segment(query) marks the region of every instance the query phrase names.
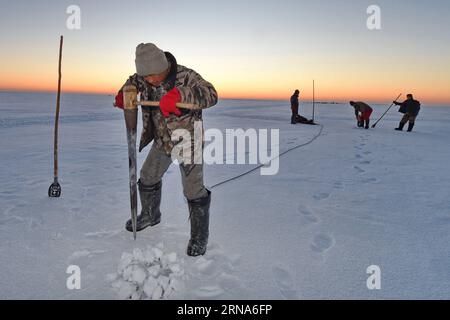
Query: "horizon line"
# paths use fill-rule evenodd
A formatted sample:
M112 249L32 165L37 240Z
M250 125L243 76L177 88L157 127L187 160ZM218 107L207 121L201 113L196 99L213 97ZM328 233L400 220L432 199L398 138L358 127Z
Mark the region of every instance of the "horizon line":
M289 101L290 97L284 98L274 98L240 97L232 97L229 96L222 98L219 97L219 100L231 100L264 101ZM18 89L14 89L0 88L0 92L17 93L38 93L57 94L56 90L51 90ZM61 90L61 94L100 95L113 96L116 94L113 92L99 92L91 91ZM315 103L320 104L345 104L352 100L349 98L344 100L324 99L316 99ZM433 105L450 106L450 101L446 102L442 101L436 102L430 102L426 104ZM363 99L369 103L378 104L383 104L389 102L387 98L385 102L384 100L378 100L376 101L368 99ZM301 100L300 101L313 103L313 99Z

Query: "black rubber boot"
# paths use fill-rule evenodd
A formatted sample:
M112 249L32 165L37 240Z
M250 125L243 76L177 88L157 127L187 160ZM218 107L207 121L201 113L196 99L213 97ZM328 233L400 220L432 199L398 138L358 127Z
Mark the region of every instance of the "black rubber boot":
M142 209L140 214L137 218L137 230L138 232L143 230L150 226L154 226L160 223L161 219L160 205L161 201L161 195L162 181L152 186L146 186L142 184L140 179L138 183ZM132 223L131 219L126 222L126 230L133 233Z
M359 128L363 128L364 126L364 121L358 121L357 127L358 126Z
M403 129L405 125L405 123L400 122L399 127L394 130L400 131L403 131Z
M208 194L206 197L194 200L188 202L189 206L190 219L191 229L191 238L188 245L187 250L187 255L194 257L206 254L206 251L208 242L209 232L209 213L211 198L211 192L207 190Z
M370 119L369 119L365 121L365 129L369 129L370 127Z
M297 117L293 116L291 118L291 124L295 125L296 124L297 124L296 118Z
M412 132L414 127L414 124L416 123L411 123L410 121L407 132Z

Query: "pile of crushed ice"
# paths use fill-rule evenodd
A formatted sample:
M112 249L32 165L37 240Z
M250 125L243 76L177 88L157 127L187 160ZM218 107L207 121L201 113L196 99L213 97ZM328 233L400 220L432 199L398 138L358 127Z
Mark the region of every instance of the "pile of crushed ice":
M116 289L119 299L145 300L152 299L150 300L167 299L177 292L182 290L183 284L184 271L178 258L176 253L164 253L162 243L154 247L148 247L144 250L138 249L134 249L133 253L123 253L118 266L117 274L108 275L108 280L112 282L112 287Z

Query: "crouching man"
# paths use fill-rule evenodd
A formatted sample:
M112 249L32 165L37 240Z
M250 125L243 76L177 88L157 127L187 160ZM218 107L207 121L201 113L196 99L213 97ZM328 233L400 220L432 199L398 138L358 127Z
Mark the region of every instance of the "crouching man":
M142 210L137 220L137 231L141 231L149 227L159 224L161 220L160 205L161 201L162 179L164 174L172 163L171 153L178 141L172 141L172 132L178 129L184 129L191 133L192 140L194 140L194 123L202 120L202 110L181 110L176 107L176 103L186 103L195 104L204 109L214 106L218 100L218 95L213 85L205 80L193 70L178 64L174 56L168 52L164 52L152 43L138 45L136 49L136 67L137 73L129 77L125 84L135 86L141 95L141 100L160 101L160 107L155 109L151 107L142 107L143 123L143 128L139 150L140 151L153 141L153 145L141 169L138 184ZM188 201L191 235L186 252L190 256L197 256L206 254L209 232L209 213L211 198L211 192L205 188L203 180L203 163L188 163L182 162L180 166L184 195ZM116 96L115 106L124 109L122 88ZM132 224L131 219L126 224L126 230L132 232ZM198 141L191 141L192 146L198 145ZM191 159L195 159L193 146ZM202 140L200 146L204 145Z
M358 126L362 128L369 129L370 123L370 117L373 111L373 109L367 104L363 102L358 102L350 101L350 105L354 107L355 111L355 115L357 120Z

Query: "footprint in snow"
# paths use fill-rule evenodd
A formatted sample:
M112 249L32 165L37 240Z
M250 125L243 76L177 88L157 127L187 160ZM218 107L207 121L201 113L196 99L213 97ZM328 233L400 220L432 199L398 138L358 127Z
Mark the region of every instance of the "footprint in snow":
M358 166L354 166L354 169L359 173L365 173L366 171Z
M361 161L360 164L365 165L371 164L371 161L367 160L368 161Z
M82 207L80 206L74 206L68 209L69 211L69 212L73 213L77 213L81 211L82 209Z
M224 273L219 276L219 287L226 291L238 290L237 289L237 288L241 288L240 290L241 292L245 290L242 286L238 277L230 275Z
M195 295L200 299L211 299L215 298L224 294L225 292L221 287L217 286L204 286L206 287L201 287L196 290Z
M283 268L281 267L275 266L272 271L274 276L274 278L275 282L279 289L283 297L288 300L292 300L299 299L298 291L294 288L293 283L293 278L289 272Z
M9 190L5 190L1 192L0 193L2 195L14 195L18 193L18 191L16 190L12 190L13 189Z
M217 265L213 260L209 260L203 257L200 257L195 263L195 267L198 272L206 276L209 276L213 277L217 276L217 274L221 272Z
M320 201L326 199L330 197L330 193L318 193L313 196L314 199Z
M341 182L335 182L334 185L334 189L342 189L344 188L344 184Z
M362 182L365 183L374 183L378 182L378 179L374 178L366 178L368 179L363 179Z
M188 260L188 267L186 271L190 279L193 279L199 282L192 294L195 299L223 299L227 292L236 290L236 288L242 289L241 292L246 290L246 288L241 288L239 279L236 277L235 268L240 258L239 255L231 255L225 254L216 244L212 243L208 248L207 255L202 257Z
M311 245L311 249L315 252L318 253L322 253L328 250L334 246L334 238L326 234L319 234L314 237L313 242Z
M9 216L12 210L13 210L18 206L14 205L9 205L3 208L4 209L3 212L0 212L1 215L5 216Z
M315 224L319 222L319 220L309 208L303 205L300 205L298 208L299 213L303 216L301 216L302 220L302 224L306 226L313 224Z
M450 225L450 216L444 216L437 218L436 221L439 225L448 225L446 224Z
M369 151L364 152L365 155L369 155L373 152Z
M90 258L97 255L102 254L108 253L110 251L106 250L90 250L92 251L86 250L79 250L81 251L76 251L71 254L68 259L71 262L84 258ZM57 238L60 238L61 236L62 235L57 235Z
M292 144L296 143L297 140L295 139L291 139L287 141L288 146L289 145L293 145Z
M360 159L362 158L362 155L358 154L355 156L355 158Z

